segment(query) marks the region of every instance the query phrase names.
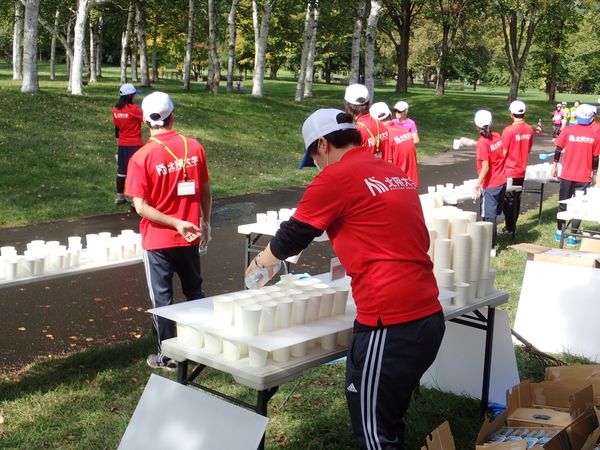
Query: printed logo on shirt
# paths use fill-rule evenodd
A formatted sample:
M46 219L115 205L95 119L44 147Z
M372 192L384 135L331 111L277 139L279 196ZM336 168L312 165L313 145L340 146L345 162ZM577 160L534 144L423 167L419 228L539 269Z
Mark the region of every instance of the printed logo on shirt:
M520 135L518 134L514 136L516 141L526 140L530 140L531 138L531 134L522 134Z
M417 188L411 179L407 177L386 177L384 180L385 182L379 180L372 176L364 179L365 184L369 189L373 197L378 194L382 194L386 192L398 190L415 189Z
M413 139L413 137L411 133L406 133L400 136L395 136L394 138L394 142L397 144L408 141Z
M592 144L595 142L595 138L583 136L579 136L569 135L568 138L569 142L573 142L582 143Z
M494 151L500 149L502 147L502 143L503 142L499 141L495 143L490 145L490 151Z
M182 170L183 166L182 160L181 159L175 160L168 163L162 163L155 166L158 175L160 176ZM197 166L199 161L197 156L193 156L193 157L186 159L186 167Z
M125 119L129 118L129 114L127 113L115 113L117 112L113 113L114 117L118 119Z
M375 137L369 137L367 141L369 146L376 146L377 142ZM382 141L388 139L388 133L387 131L383 133L380 133L378 139L380 141Z

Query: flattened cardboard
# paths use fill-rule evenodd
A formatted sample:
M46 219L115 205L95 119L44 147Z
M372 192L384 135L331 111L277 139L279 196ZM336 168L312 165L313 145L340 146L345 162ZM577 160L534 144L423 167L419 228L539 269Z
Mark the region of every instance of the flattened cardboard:
M511 412L507 422L509 427L527 427L531 426L538 427L556 427L565 428L572 423L571 415L567 412L557 410L548 408L522 408L520 407Z
M429 436L426 436L426 442L427 446L422 449L429 450L456 450L456 449L452 433L451 432L450 426L448 421L446 421L432 431Z
M596 364L585 365L581 364L574 365L551 367L546 368L545 379L549 382L554 382L580 389L590 384L593 388L594 402L595 406L600 406L600 365Z
M517 250L526 252L528 255L528 260L540 261L561 264L573 265L587 267L600 268L600 252L594 252L580 251L568 249L551 248L527 243L521 243L509 246L509 247Z
M583 238L581 240L580 250L582 251L589 252L593 252L600 253L600 240L597 239Z

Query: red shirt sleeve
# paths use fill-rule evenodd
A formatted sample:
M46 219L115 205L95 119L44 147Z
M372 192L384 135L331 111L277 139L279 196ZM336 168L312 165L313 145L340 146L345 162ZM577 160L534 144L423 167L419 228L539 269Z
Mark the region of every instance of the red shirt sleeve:
M484 142L480 139L477 143L476 150L476 159L482 161L489 161L489 146Z
M508 127L507 127L503 130L501 140L502 138L502 145L503 149L508 150L510 146L513 136L512 130L512 126Z
M146 198L148 197L148 181L143 167L135 158L131 158L129 162L128 166L125 190L126 195L131 197Z
M341 216L346 208L346 201L336 188L337 183L334 178L324 173L320 173L307 188L298 205L293 217L302 222L321 230L326 230L337 218Z
M133 118L140 120L138 121L143 121L143 112L142 110L139 106L132 104L132 107L130 112Z
M114 126L118 126L117 124L117 120L115 116L115 109L117 108L113 108L112 111L112 123Z
M594 141L593 148L593 156L597 156L600 155L600 140L597 136Z

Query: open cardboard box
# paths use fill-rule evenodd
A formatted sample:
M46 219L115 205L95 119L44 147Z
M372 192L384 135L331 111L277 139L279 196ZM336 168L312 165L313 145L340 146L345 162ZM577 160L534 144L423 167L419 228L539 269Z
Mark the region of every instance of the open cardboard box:
M526 243L521 243L509 246L509 247L517 250L527 252L529 260L549 262L554 263L596 268L600 268L600 252L594 252L580 251L568 249L552 248Z
M550 367L546 368L545 379L547 383L558 383L572 387L574 389L580 389L591 384L593 391L593 398L595 406L600 407L600 364L576 364L574 365Z

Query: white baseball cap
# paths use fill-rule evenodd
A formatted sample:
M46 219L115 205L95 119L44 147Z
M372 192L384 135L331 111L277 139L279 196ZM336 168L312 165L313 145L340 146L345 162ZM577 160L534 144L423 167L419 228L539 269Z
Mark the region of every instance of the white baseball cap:
M314 163L308 149L310 145L321 137L338 130L352 129L356 129L356 125L352 122L338 123L337 118L338 114L346 114L342 111L337 109L319 109L310 115L304 122L302 129L302 134L306 150L304 157L300 165L300 169L307 167L315 167Z
M357 105L361 105L365 104L369 102L369 94L368 90L365 85L359 84L352 84L347 87L345 91L344 100L350 104Z
M486 126L491 126L492 122L492 115L490 111L484 110L477 110L474 116L474 121L475 125L479 128L482 128Z
M394 105L393 109L400 112L407 110L408 110L409 106L407 102L405 101L399 101Z
M519 100L515 100L510 104L509 109L510 112L518 115L525 114L527 108L525 103Z
M578 124L581 124L585 125L590 124L595 113L594 107L588 104L581 104L576 108L575 113L576 119Z
M150 126L160 126L164 125L164 120L168 118L171 114L173 112L174 106L169 95L163 92L157 91L145 97L142 103L142 108L144 119L150 123Z
M385 102L377 102L372 105L369 110L370 115L375 119L380 121L385 119L391 116L391 112L388 106Z
M134 94L141 94L141 91L135 88L132 84L126 83L119 88L119 94L120 96L124 96Z

